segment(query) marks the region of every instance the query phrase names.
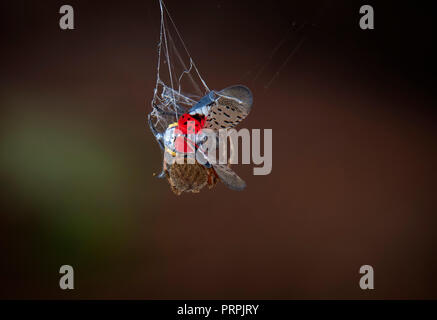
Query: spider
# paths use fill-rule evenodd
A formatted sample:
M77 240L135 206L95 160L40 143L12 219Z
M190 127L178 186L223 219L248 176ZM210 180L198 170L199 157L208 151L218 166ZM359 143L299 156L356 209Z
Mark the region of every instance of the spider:
M223 164L214 163L205 151L204 144L208 137L205 132L209 129L215 132L232 128L238 125L250 112L253 100L251 91L243 85L235 85L219 91L211 91L197 102L188 112L176 104L176 112L163 111L158 105L153 104L153 108L161 115L174 117L177 121L169 125L163 133L159 132L155 127L151 118L151 114L148 115L148 125L164 154L162 170L158 177L162 178L166 177L173 192L178 195L184 192L192 192L196 193L206 186L212 188L219 180L232 190L243 190L247 184L228 166ZM191 163L187 159L190 155L195 157Z

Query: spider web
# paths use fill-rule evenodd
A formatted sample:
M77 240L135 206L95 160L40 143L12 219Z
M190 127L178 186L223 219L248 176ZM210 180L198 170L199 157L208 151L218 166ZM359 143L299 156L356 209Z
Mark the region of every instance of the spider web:
M210 91L200 74L198 69L187 48L163 0L159 0L160 14L160 36L158 46L158 56L156 82L152 102L151 100L152 109L150 116L155 128L158 132L163 133L171 123L176 122L180 116L196 103L202 97Z

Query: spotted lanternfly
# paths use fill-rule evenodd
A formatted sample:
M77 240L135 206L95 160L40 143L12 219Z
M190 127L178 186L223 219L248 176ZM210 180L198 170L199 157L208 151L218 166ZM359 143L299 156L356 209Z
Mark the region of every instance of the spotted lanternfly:
M211 91L201 99L190 109L179 117L177 122L170 124L163 134L156 130L149 114L149 126L156 139L164 152L163 168L159 177L166 177L174 193L178 195L184 192L198 192L205 186L212 188L219 180L229 188L235 190L243 190L247 184L227 165L221 164L213 164L208 161L208 155L202 152L202 142L205 129L211 129L217 131L221 129L229 129L238 125L250 112L253 100L251 91L247 87L240 85L235 85L217 92ZM187 161L188 155L195 155L194 164ZM166 161L166 157L170 157L172 161ZM164 112L158 108L155 108L159 112Z

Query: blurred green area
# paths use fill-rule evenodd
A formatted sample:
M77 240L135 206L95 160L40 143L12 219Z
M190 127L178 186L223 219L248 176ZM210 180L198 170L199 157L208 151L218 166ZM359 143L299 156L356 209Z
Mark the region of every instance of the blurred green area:
M141 250L146 257L150 249L147 242L149 230L157 211L153 206L156 194L149 178L151 173L144 141L125 142L137 138L142 140L144 132L132 132L127 123L124 129L113 130L110 124L116 116L98 119L81 111L71 112L76 106L71 102L56 110L57 99L53 97L22 97L18 95L9 97L7 102L8 110L3 118L0 161L2 178L5 183L5 207L0 217L6 233L13 230L14 234L2 234L8 241L15 239L9 246L18 261L8 261L10 270L30 263L41 272L57 276L55 271L63 264L70 264L86 268L88 277L102 272L115 273L120 268L126 269L127 260L135 257L131 251ZM125 259L125 267L116 264L120 259ZM118 125L123 129L123 119L119 118ZM144 144L144 151L139 148L137 142Z

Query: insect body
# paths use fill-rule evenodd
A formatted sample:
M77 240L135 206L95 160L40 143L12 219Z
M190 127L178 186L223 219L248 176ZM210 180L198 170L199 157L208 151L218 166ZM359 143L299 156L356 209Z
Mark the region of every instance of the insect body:
M249 114L252 104L252 94L246 86L236 85L217 92L211 91L201 99L190 109L181 115L176 122L170 124L163 133L158 132L155 128L149 114L149 125L151 130L164 152L164 158L163 169L159 177L166 177L174 193L179 194L183 192L198 192L205 186L211 188L220 180L231 189L238 190L244 189L246 184L229 166L222 164L217 164L209 158L208 154L203 147L203 143L207 140L206 129L217 131L221 129L225 130L235 127ZM189 163L188 156L194 157L194 163ZM159 112L159 108L155 107Z

